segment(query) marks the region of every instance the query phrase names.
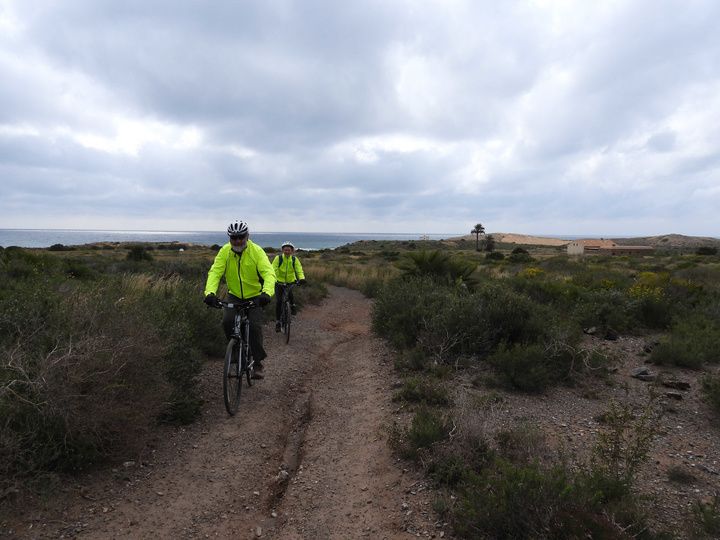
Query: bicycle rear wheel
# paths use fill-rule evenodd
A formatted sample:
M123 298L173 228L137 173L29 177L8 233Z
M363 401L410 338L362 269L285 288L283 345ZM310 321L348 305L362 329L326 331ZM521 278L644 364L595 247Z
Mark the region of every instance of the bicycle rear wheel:
M242 385L242 374L240 367L241 346L238 340L234 338L229 342L226 350L223 377L223 388L224 400L227 412L231 415L234 415L238 409Z
M291 306L289 301L285 301L283 308L283 314L284 330L286 341L286 343L289 343L290 336L291 318Z

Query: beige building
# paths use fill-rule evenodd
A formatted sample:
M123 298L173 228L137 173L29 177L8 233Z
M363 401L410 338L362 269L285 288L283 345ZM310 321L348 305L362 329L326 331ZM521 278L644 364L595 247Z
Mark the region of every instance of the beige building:
M610 240L606 240L601 238L602 239L584 239L574 240L569 243L567 249L568 255L597 255L600 248L617 247L616 243Z
M601 256L628 256L649 255L653 254L654 250L651 246L618 246L614 241L602 239L584 239L571 241L568 245L567 250L568 255Z
M597 252L597 256L633 256L652 255L654 252L654 248L647 246L613 246L611 247L601 247Z

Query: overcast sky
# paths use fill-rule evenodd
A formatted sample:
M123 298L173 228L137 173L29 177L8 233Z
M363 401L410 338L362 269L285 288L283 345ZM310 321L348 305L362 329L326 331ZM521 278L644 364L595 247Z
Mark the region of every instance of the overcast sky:
M673 233L720 237L720 3L716 0L364 0L360 1L320 0L0 0L0 228L44 228L222 230L234 218L248 221L251 231L445 233L468 234L477 222L490 232L550 235L636 236Z

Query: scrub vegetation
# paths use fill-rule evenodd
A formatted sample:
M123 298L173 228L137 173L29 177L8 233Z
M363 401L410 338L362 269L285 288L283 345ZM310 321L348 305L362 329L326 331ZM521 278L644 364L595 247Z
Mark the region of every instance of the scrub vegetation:
M554 247L543 250L498 244L494 257L477 250L474 242L452 247L437 241L359 243L332 250L299 253L310 286L298 290L297 304L320 301L328 284L354 288L374 299L372 328L397 350L396 371L405 375L405 384L394 392L393 400L414 412L409 424L388 426L388 441L400 457L417 462L441 489L433 509L451 522L458 538L664 538L672 535L650 529L633 484L637 471L645 465L661 413L651 399L641 408L610 400L605 406L600 433L590 455L571 460L562 448L552 448L532 421L492 431L482 420L507 391L541 395L553 386L578 384L585 378L603 377L613 362L606 354L582 348L586 332L663 335L648 355L651 363L706 371L702 387L715 415L720 413L720 260L716 253L660 253L651 257L570 258ZM223 339L217 313L210 314L202 301L203 285L216 249L202 246L105 245L43 250L0 249L0 464L1 491L18 482L37 487L53 485L62 475L141 450L157 423L192 423L202 408L195 381L208 355L220 356ZM695 504L695 536L716 534L720 515L717 504ZM476 392L463 392L457 378L477 370Z
M417 462L443 490L433 508L451 522L459 538L672 538L678 531L651 530L643 500L633 486L639 470L646 465L652 441L664 412L650 396L643 406L609 400L600 419L603 427L589 455L570 458L563 448L552 447L532 421L497 430L484 421L502 398L496 390L541 395L555 385L581 385L584 379L604 377L614 359L596 350L583 349L583 334L663 335L647 358L655 366L670 365L709 372L701 379L707 400L720 412L720 379L717 368L720 361L720 258L703 250L695 254L662 253L652 257L572 258L547 249L541 256L517 246L493 256L439 246L414 246L414 251L386 245L373 250L367 242L363 249L348 249L307 268L310 275L317 271L336 284L355 287L374 297L373 330L387 339L397 351L396 368L406 374L405 384L392 398L414 411L411 422L389 427L389 442L400 457ZM694 537L713 537L720 517L717 503L696 502L693 506L694 525L681 532ZM463 374L477 370L484 374L476 392L462 391Z

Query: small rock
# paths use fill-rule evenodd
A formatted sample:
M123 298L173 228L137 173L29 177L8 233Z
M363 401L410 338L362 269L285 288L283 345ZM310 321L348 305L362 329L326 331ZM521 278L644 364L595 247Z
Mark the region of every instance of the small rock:
M647 367L640 367L632 370L631 376L640 380L647 381L651 381L655 379L655 375L650 372Z
M618 340L620 336L619 332L614 329L610 327L608 327L605 332L604 337L605 340L614 341Z
M686 382L678 381L666 381L668 382L663 382L663 386L670 388L672 388L678 390L687 390L690 388L690 384Z

